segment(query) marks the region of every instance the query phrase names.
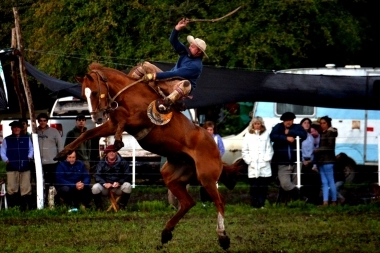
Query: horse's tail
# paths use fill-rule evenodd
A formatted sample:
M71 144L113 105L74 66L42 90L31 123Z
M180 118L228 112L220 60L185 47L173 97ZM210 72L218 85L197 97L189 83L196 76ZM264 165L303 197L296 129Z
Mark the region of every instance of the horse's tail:
M228 163L223 163L223 168L222 173L219 179L219 182L222 182L229 190L233 190L237 182L237 177L239 173L240 172L244 169L247 169L247 165L244 161L243 159L239 159L234 163L230 165L226 164Z

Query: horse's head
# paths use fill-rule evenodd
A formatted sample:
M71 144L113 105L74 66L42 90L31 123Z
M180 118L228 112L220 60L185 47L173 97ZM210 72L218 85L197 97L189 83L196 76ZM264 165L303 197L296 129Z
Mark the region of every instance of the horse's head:
M105 120L105 115L108 108L109 90L108 92L107 78L101 72L93 69L90 73L86 74L84 78L76 77L77 81L79 81L82 85L82 96L87 100L91 117L93 122L99 124L103 123L106 119Z

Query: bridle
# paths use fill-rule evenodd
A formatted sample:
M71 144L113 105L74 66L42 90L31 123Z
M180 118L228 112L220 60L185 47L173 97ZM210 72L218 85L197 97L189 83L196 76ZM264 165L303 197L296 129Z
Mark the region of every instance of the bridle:
M109 90L108 78L101 71L97 70L92 70L91 72L96 74L97 78L98 88L98 103L95 109L89 114L94 115L98 113L98 112L103 111L107 113L111 111L116 110L119 106L118 102L114 100L120 95L120 94L129 88L142 81L144 79L140 79L129 85L124 87L119 92L118 91L114 97L111 97ZM107 94L101 93L101 81L105 83L107 90ZM102 99L106 99L105 103L106 105L105 107L101 108L100 107L102 103Z

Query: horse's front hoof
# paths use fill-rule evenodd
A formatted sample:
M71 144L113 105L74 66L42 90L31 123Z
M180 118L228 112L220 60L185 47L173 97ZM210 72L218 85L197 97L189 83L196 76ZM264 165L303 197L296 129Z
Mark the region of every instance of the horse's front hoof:
M172 232L170 230L166 229L165 228L162 232L161 237L161 243L164 244L169 242L172 238Z
M117 151L121 149L123 146L124 148L124 143L120 140L115 140L114 143L114 149Z
M58 153L53 159L55 161L60 161L65 160L66 156L66 152L62 151Z
M221 247L225 250L227 250L230 246L230 238L226 235L222 236L219 236L219 243Z

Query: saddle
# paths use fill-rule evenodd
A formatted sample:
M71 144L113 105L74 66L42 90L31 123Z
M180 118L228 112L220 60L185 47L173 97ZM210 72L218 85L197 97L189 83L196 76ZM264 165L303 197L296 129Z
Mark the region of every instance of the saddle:
M186 86L191 85L186 79L179 77L168 78L170 79L160 80L159 82L151 81L147 83L154 91L162 97L152 102L149 106L147 112L149 119L150 117L151 122L157 125L163 125L168 123L171 119L173 110L182 111L186 110L186 106L182 97L174 102L174 103L167 97L175 91L181 90L180 86L187 82ZM145 62L136 66L130 71L128 75L136 79L140 79L144 74L151 73L162 72L162 70L158 68L154 65L147 62Z

